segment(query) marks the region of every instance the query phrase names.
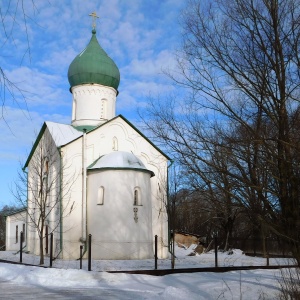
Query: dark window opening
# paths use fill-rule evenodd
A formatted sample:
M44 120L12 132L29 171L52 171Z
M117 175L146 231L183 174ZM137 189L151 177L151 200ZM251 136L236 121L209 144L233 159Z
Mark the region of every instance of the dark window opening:
M16 225L16 243L18 243L18 225Z
M23 235L22 238L23 236L22 241L23 243L25 240L25 223L23 223Z

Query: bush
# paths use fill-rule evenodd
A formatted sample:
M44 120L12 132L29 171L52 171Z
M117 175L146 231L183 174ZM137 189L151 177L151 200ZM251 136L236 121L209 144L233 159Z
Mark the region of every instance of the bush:
M280 290L279 299L282 300L299 300L300 298L300 267L296 267L298 268L292 268L282 269L280 278L278 279L280 286Z

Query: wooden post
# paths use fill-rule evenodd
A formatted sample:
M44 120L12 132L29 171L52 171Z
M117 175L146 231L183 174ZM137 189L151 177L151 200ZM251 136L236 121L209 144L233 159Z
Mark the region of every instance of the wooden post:
M82 269L82 255L83 249L83 245L80 245L80 269Z
M88 271L91 271L91 244L92 236L93 235L89 234L89 238L88 243L89 243L88 248Z
M218 244L217 236L214 237L215 249L215 267L218 267L218 247L217 242Z
M22 257L23 243L23 231L21 231L20 236L20 263L22 263Z
M174 269L175 267L175 246L174 233L172 229L171 231L171 246L172 244L171 249L172 247L171 256L171 268Z
M50 267L52 267L52 266L53 256L52 258L53 254L53 232L51 232L50 237Z
M269 245L268 244L269 240L270 239L266 238L266 263L268 267L269 265Z
M46 254L48 254L48 226L46 226L45 229L45 234L46 242L45 240L46 244L46 248L45 246L46 250Z
M158 236L156 234L155 236L155 270L157 270L157 240Z

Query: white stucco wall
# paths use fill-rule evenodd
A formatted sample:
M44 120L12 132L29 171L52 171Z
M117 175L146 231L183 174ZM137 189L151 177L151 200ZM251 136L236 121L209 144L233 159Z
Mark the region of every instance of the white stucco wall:
M153 235L151 226L152 216L150 174L137 170L94 170L89 172L88 179L88 231L92 236L92 255L93 259L140 259L153 258ZM98 188L104 187L104 195L103 204L97 204L98 194ZM139 205L134 205L134 190L138 187L140 200Z
M165 208L167 180L167 158L164 156L133 128L126 123L121 117L119 117L103 125L98 129L91 132L87 135L88 139L87 144L89 151L89 159L91 159L91 163L101 156L115 150L114 147L114 141L116 138L119 151L125 151L134 153L144 164L146 168L154 172L155 176L151 178L152 216L152 224L153 234L158 236L159 245L158 248L158 254L160 258L164 258L168 256L168 250L167 246L168 240L168 229L167 216Z
M115 117L115 107L117 91L110 87L103 86L99 84L85 84L72 87L73 100L72 115L72 126L80 126L84 125L95 126Z
M46 208L45 212L46 214L43 237L46 234L45 229L48 225L48 233L54 232L54 254L58 254L60 251L60 178L62 167L60 161L60 155L52 136L52 135L47 128L37 144L34 152L28 164L27 186L28 190L28 199L27 203L28 207L27 224L27 245L26 250L37 255L40 255L39 238L37 227L41 230L41 228L38 224L39 215L41 211L38 194L41 180L48 180L48 187ZM46 156L48 161L48 170L45 174L46 169L44 163ZM46 243L44 239L44 250L45 252ZM44 179L40 179L42 175ZM41 160L43 157L43 163Z
M64 197L62 204L63 210L66 210L70 203L72 206L72 211L69 216L62 219L62 246L63 250L60 256L65 259L77 259L80 255L80 245L82 245L81 240L83 234L82 231L83 222L82 217L82 146L82 137L61 148L62 160L62 164L66 166L64 172L62 180L62 185L66 185L64 184L70 181L71 185L69 191L68 197Z
M26 229L26 211L22 211L6 217L6 250L9 251L16 251L20 249L20 232L24 230L24 226L25 226L24 239L23 247L27 244L25 243L27 234Z
M153 240L155 235L158 235L158 254L159 258L166 258L168 255L168 229L167 216L165 208L167 172L167 158L164 156L120 117L119 117L104 124L100 127L86 134L86 165L88 166L101 156L109 153L115 150L131 152L139 158L144 164L146 168L154 172L155 176L150 179L151 189L151 199L152 219L148 225L151 228ZM63 258L78 258L83 232L82 226L86 226L85 217L82 213L82 165L83 161L82 154L82 137L63 147L62 149L64 164L69 166L66 170L64 176L64 181L68 179L72 174L76 174L74 183L70 191L72 204L74 201L74 209L69 217L63 220L63 244ZM86 219L89 223L89 212ZM88 208L91 203L87 203Z

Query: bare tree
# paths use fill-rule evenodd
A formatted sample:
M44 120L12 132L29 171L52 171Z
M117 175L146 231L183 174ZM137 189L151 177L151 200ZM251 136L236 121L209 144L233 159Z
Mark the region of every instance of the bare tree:
M0 47L4 53L6 47L15 47L15 34L16 30L24 32L25 39L24 44L26 44L24 52L20 53L16 50L16 53L21 55L20 65L26 56L31 60L31 51L29 39L30 24L33 20L32 16L38 11L34 0L28 1L20 0L16 1L12 0L1 2L0 11L0 16L1 22L0 31L3 38ZM27 110L26 96L25 98L26 92L20 87L19 83L10 78L3 66L0 66L0 99L1 111L0 118L5 119L5 107L9 104L15 104L20 107L25 107ZM15 51L10 51L10 53L14 53Z
M170 234L170 245L169 245L171 256L171 268L174 269L175 267L175 232L176 228L177 210L178 204L182 199L182 193L180 193L181 185L182 181L179 178L179 174L178 167L174 161L172 161L169 167L168 178L168 184L163 186L169 187L167 192L168 196L164 201L168 217L169 230Z
M174 99L152 102L148 108L148 115L144 119L149 130L168 146L170 152L180 160L189 173L198 175L194 182L208 189L212 186L214 191L223 192L225 202L231 203L238 202L250 211L253 222L259 221L261 225L289 242L294 255L300 264L300 251L299 220L300 216L299 161L300 140L296 130L300 80L299 71L300 2L292 0L190 0L183 14L183 49L178 55L178 69L176 73L169 72L169 76L178 84L188 89L189 95L180 108Z
M50 134L46 131L34 146L34 150L29 158L28 168L28 172L24 171L19 173L19 180L16 184L15 189L13 193L18 202L27 208L27 224L29 227L27 236L29 247L34 250L36 235L39 242L39 251L34 251L39 253L40 257L40 264L44 264L44 254L47 253L47 246L46 248L48 236L52 233L56 234L59 240L59 235L61 228L62 220L71 213L74 207L74 203L70 204L69 192L74 180L73 176L62 177L63 174L67 174L67 167L62 164L62 159L60 149L56 147L55 143Z

